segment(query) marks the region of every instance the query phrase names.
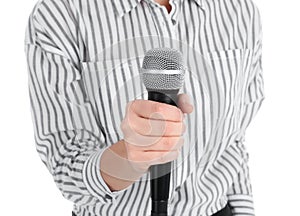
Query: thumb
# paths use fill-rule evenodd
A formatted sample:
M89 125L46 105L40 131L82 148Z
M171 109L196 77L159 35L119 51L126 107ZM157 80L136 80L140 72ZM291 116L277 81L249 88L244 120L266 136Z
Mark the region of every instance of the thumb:
M194 107L193 106L190 101L190 97L186 94L179 94L178 97L178 107L183 111L181 112L186 113L188 114L192 112Z

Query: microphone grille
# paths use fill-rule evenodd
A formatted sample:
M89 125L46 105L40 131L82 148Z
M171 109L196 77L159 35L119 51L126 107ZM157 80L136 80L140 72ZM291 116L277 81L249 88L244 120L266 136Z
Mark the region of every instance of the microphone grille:
M175 49L169 48L155 48L146 52L146 54L144 58L142 67L143 69L154 70L182 70L184 69L183 60L181 52Z
M176 90L181 88L184 82L184 78L185 68L183 62L183 58L181 52L175 49L169 48L155 48L150 50L146 53L143 61L142 70L142 78L143 82L147 89L158 90Z

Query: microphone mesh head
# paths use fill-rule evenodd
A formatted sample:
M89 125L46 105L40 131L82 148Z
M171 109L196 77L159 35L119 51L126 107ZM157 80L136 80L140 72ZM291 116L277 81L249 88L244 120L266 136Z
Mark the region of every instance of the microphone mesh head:
M172 90L179 89L183 86L184 78L185 67L184 67L182 54L178 50L170 48L156 48L150 50L146 53L143 61L142 70L142 79L147 89L158 90Z

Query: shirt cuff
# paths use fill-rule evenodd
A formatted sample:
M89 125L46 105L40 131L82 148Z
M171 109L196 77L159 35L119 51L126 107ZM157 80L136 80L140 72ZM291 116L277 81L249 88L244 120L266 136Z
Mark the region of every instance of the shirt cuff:
M91 154L85 162L83 166L83 181L87 188L89 192L103 202L111 202L115 201L117 195L121 194L122 193L130 187L130 186L124 189L116 191L111 191L106 183L102 177L100 170L100 160L103 153L109 147L105 147L105 148L99 150Z
M253 199L251 195L237 194L227 195L229 204L230 205L233 216L255 216L254 206L253 203Z

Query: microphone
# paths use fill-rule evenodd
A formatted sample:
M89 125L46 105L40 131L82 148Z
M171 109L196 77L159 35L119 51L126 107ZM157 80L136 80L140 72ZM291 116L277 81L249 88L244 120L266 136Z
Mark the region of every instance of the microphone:
M141 78L148 92L148 100L150 100L175 106L177 106L177 95L184 82L185 66L184 68L182 54L178 50L170 48L155 48L146 52L141 70ZM168 210L169 188L170 182L171 162L169 162L164 164L154 165L150 167L151 184L150 182L152 205L151 216L168 216Z

